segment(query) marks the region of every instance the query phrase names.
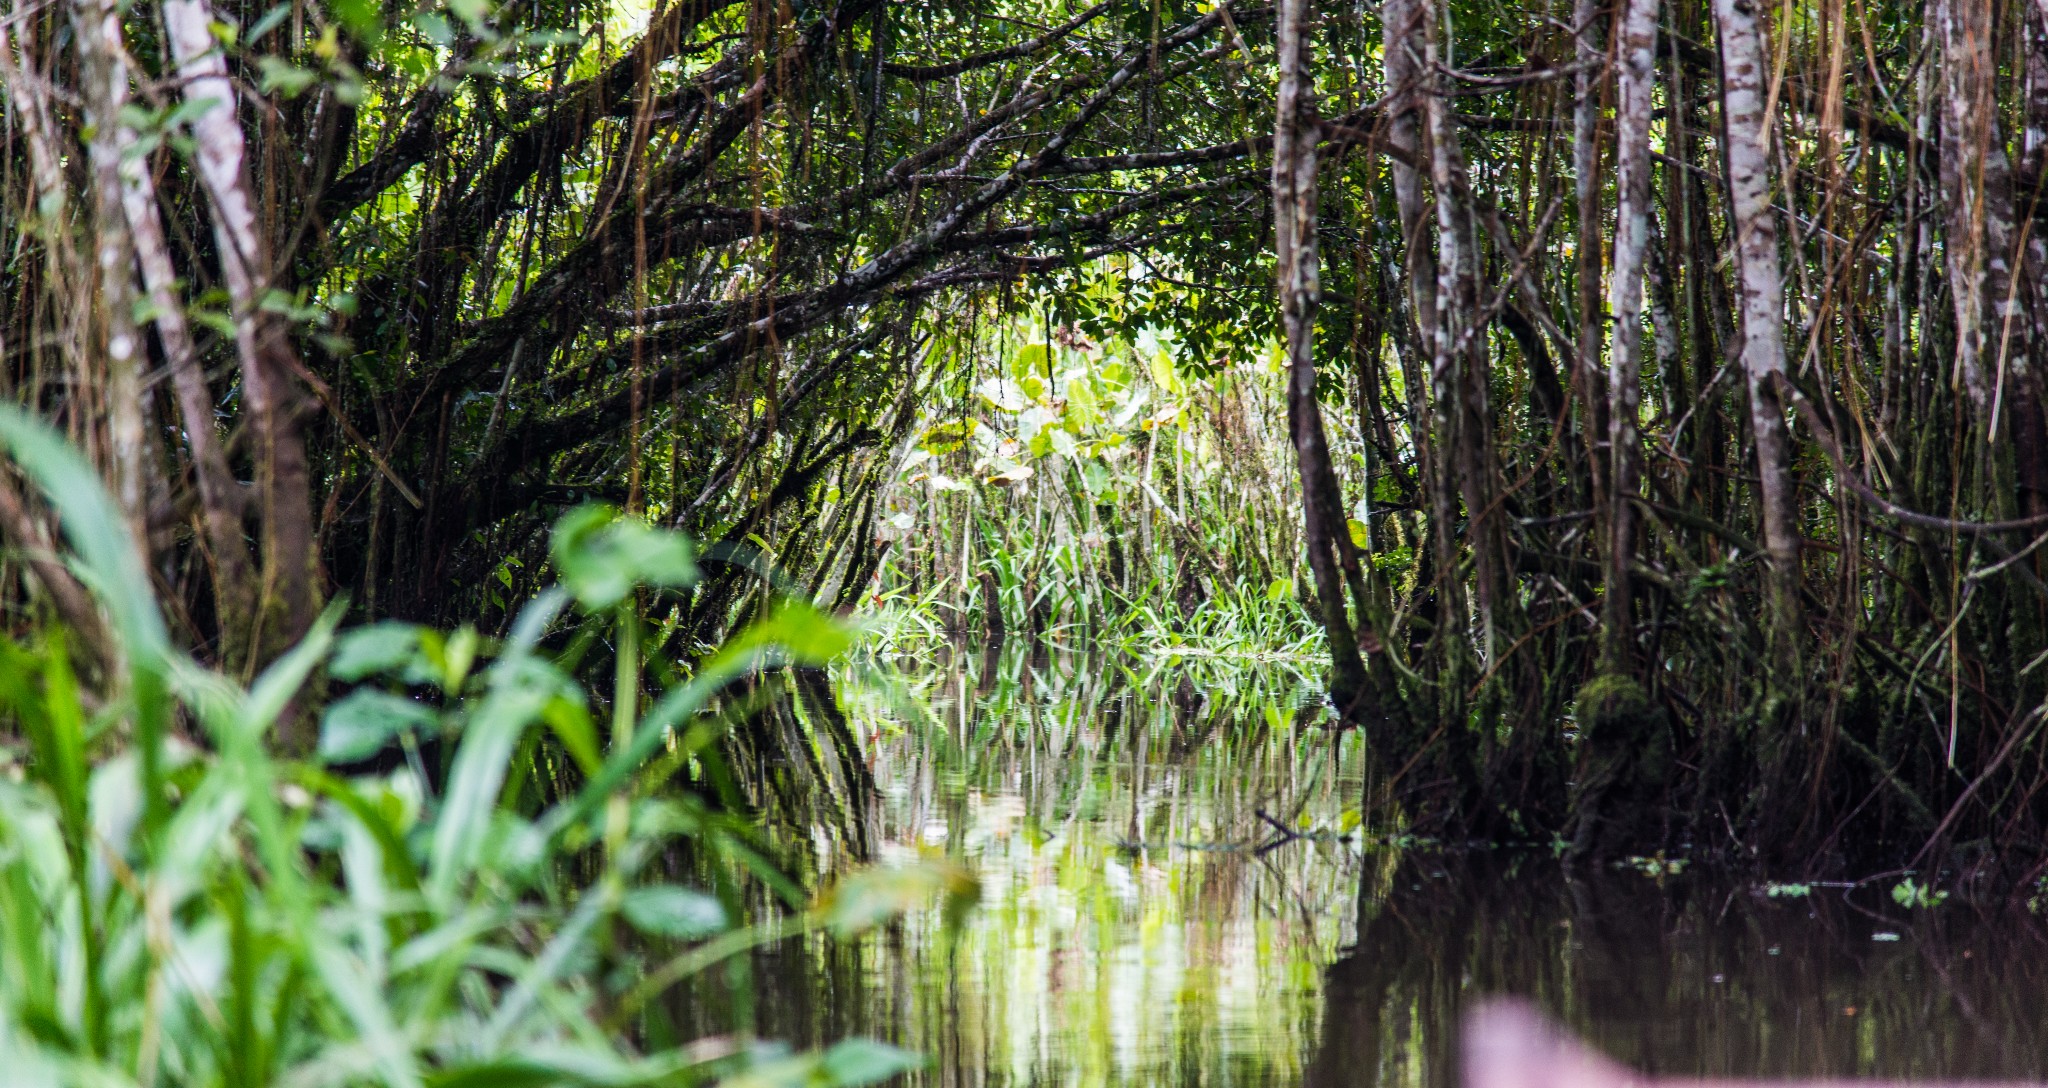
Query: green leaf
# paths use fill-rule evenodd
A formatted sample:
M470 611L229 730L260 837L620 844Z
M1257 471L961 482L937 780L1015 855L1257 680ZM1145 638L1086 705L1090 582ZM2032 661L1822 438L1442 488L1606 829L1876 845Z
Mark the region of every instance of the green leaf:
M698 573L688 541L681 534L657 529L639 519L623 517L610 507L594 505L577 508L558 521L551 544L552 557L562 583L586 610L606 609L622 601L636 586L683 586L695 582Z
M319 72L300 67L275 56L262 56L256 59L260 72L259 89L265 94L280 94L286 98L296 98L319 82Z
M286 3L279 3L270 8L264 15L259 18L243 36L244 40L253 46L292 15L293 5Z
M952 858L928 857L908 865L870 868L854 873L827 890L816 907L824 924L837 935L844 937L864 932L942 897L950 923L955 922L980 898L980 883L966 867Z
M559 597L544 594L522 611L507 642L507 652L491 667L489 690L468 721L450 771L434 833L428 894L433 901L446 903L473 870L520 739L528 725L538 720L548 702L569 686L560 672L532 655L532 645L559 607Z
M353 630L342 636L328 669L333 676L344 681L356 681L373 674L390 673L411 662L419 655L421 628L415 625L386 621Z
M473 28L479 27L490 12L490 5L484 0L449 0L446 7Z
M631 889L622 898L621 911L627 921L643 934L682 940L700 940L724 930L730 924L725 909L718 899L701 891L675 885L650 885Z
M836 1043L823 1054L819 1069L829 1084L841 1088L852 1088L879 1083L892 1077L924 1067L927 1060L920 1054L866 1038L849 1038Z
M771 645L782 647L797 664L824 664L846 652L853 644L853 631L848 625L807 603L792 600L783 602L765 619L735 638L735 646L742 649Z
M374 45L380 41L383 33L380 6L375 0L328 0L329 9L339 22L352 34L365 43Z
M328 707L323 718L318 747L319 755L328 762L350 762L366 758L379 750L393 737L407 730L431 727L438 717L434 709L406 697L366 688L357 690Z
M425 1083L429 1088L542 1088L563 1083L562 1073L555 1068L520 1058L494 1058L482 1062L457 1066L436 1071L426 1076Z
M284 716L293 698L322 659L327 656L342 609L338 602L325 610L302 640L259 675L250 690L239 714L243 739L254 740Z
M595 727L587 705L572 692L550 700L542 710L543 719L554 732L585 775L595 774L603 764L603 757L599 748Z
M90 465L52 428L12 404L0 405L0 438L18 465L40 488L61 517L65 532L82 563L81 573L111 612L132 665L157 672L167 666L171 651L168 634L160 614L149 576L123 517Z

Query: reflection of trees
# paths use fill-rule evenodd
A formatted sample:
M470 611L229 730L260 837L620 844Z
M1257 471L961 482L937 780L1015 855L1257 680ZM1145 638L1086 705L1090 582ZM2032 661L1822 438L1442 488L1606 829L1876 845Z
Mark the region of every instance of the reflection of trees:
M2040 1077L2048 1068L2048 1042L2039 1030L2048 992L2039 926L2010 919L1971 919L1959 910L1887 921L1824 889L1807 899L1769 900L1740 885L1708 893L1712 879L1694 875L1658 883L1629 870L1567 874L1542 856L1452 858L1410 853L1361 887L1357 943L1326 972L1323 1032L1306 1081L1310 1087L1455 1084L1455 1026L1466 1001L1494 992L1526 995L1598 1049L1644 1072L1683 1076ZM1898 943L1872 941L1873 929L1902 932Z

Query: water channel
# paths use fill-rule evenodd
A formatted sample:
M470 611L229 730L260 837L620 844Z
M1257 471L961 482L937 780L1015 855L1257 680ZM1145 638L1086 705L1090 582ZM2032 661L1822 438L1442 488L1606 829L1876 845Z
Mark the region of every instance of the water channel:
M2048 935L2022 910L1957 903L1911 911L1891 901L1888 883L1772 896L1753 877L1622 868L1569 874L1545 849L1452 850L1368 840L1357 833L1365 753L1358 735L1326 729L1308 679L1279 665L1250 667L1197 659L1144 663L1024 655L848 672L835 686L859 758L874 787L857 812L815 818L810 842L821 875L858 860L942 851L971 865L982 883L980 906L953 930L935 910L854 943L792 942L763 951L753 964L761 1032L805 1044L861 1034L925 1052L932 1064L910 1082L938 1086L1449 1086L1460 1009L1486 993L1522 994L1608 1053L1643 1070L1671 1075L2048 1078Z

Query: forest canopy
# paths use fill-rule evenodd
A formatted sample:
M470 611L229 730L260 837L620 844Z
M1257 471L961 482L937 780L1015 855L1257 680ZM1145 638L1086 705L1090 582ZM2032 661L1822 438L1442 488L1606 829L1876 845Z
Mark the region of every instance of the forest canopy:
M139 541L178 640L244 677L300 641L332 599L359 616L496 629L552 578L547 529L593 499L690 534L705 550L703 580L644 600L705 648L757 612L776 586L842 612L860 603L887 558L876 528L908 451L1004 364L1012 337L1074 352L1148 337L1197 379L1280 350L1305 597L1325 638L1334 715L1371 739L1381 808L1448 834L1558 838L1592 853L1681 844L1798 859L1980 857L2048 830L2042 703L2048 687L2048 419L2040 400L2048 350L2048 3L2000 0L1753 5L1742 0L1255 2L928 0L385 3L66 0L15 4L0 25L8 253L0 277L7 397L63 429L93 459ZM119 659L89 585L57 558L55 519L18 477L0 477L9 623L61 618L105 679ZM1211 538L1160 529L1174 564L1204 563ZM1144 504L1102 523L1150 535L1165 515ZM994 504L1011 483L958 472Z

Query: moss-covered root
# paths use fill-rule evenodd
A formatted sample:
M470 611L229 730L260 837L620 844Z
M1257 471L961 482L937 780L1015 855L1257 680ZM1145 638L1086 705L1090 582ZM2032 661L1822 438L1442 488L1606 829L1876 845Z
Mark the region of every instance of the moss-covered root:
M1580 730L1578 767L1571 791L1571 856L1599 858L1649 845L1664 827L1662 796L1669 775L1671 746L1664 714L1637 680L1608 672L1589 680L1575 696Z

